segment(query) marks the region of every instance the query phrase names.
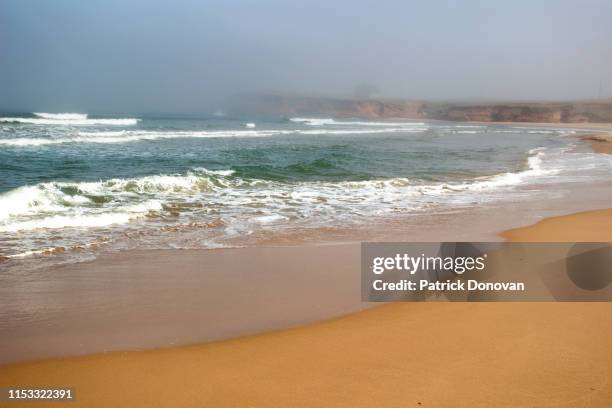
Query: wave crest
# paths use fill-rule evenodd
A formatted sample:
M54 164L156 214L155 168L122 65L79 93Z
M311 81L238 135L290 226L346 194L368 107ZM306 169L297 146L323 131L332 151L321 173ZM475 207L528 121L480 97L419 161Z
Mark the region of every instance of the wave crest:
M405 127L414 126L423 126L426 124L423 122L411 122L407 121L403 122L374 121L342 121L331 118L305 118L297 117L289 119L292 122L301 123L312 126L337 125L360 126L407 126Z
M307 213L318 210L342 218L344 213L383 212L398 208L413 209L450 199L456 202L472 202L476 194L510 188L557 173L557 169L544 166L545 149L531 150L525 170L474 179L468 182L423 184L404 178L396 178L358 181L285 183L261 179L245 179L235 176L233 170L210 170L203 168L195 168L183 174L145 176L138 178L116 178L95 182L53 182L21 187L0 195L0 231L11 231L82 226L98 226L127 223L133 219L148 216L162 217L176 211L168 209L182 208L188 212L215 208L235 220L276 214L282 209L284 217L302 217Z
M33 113L34 118L22 117L1 117L0 122L5 123L31 124L34 125L54 125L77 126L107 125L114 126L129 126L136 125L140 119L134 118L89 118L87 114L71 113Z
M43 119L66 120L83 120L88 118L88 114L70 113L55 113L57 114L49 113L39 113L35 112L32 114L38 117Z
M0 145L4 145L21 147L59 144L78 143L113 144L127 143L150 140L192 138L244 138L267 137L287 135L347 135L399 133L419 133L425 131L428 127L391 127L382 129L373 128L369 129L330 129L260 130L243 130L203 131L158 131L132 130L89 132L79 132L77 136L58 138L22 138L0 139Z
M209 170L201 168L192 170L183 175L163 175L124 179L118 178L95 182L58 182L40 183L36 185L19 187L0 195L0 230L5 232L41 228L55 228L85 226L91 227L126 223L132 219L144 216L151 211L163 210L163 204L168 200L186 198L216 189L228 187L230 182L226 179L233 174L233 170Z

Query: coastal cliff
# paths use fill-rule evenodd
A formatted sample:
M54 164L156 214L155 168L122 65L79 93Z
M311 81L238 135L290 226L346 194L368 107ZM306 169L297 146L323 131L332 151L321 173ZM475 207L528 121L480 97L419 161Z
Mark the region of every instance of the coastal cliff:
M599 123L612 122L612 101L541 102L483 103L463 103L433 102L406 100L366 100L268 95L244 95L235 99L234 108L243 112L292 116L301 115L318 115L340 117L358 117L372 119L399 118L412 119L431 119L461 121L499 122L537 122L560 123Z

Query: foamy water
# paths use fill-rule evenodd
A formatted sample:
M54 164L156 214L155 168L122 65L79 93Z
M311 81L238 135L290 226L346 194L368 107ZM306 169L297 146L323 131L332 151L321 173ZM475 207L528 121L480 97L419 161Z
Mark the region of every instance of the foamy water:
M38 113L27 116L5 116L0 121L0 255L21 263L51 253L53 262L74 260L102 249L216 247L266 231L283 232L320 227L360 225L379 219L478 206L493 206L565 192L556 185L605 179L612 168L612 158L576 148L575 129L523 128L439 122L342 120L329 118L255 119L233 119L217 115L205 119L99 118L73 113Z
M0 117L0 123L16 123L21 124L44 125L71 126L111 125L116 126L126 126L137 125L138 119L134 118L88 118L88 114L66 113L53 114L51 113L32 113L33 117Z

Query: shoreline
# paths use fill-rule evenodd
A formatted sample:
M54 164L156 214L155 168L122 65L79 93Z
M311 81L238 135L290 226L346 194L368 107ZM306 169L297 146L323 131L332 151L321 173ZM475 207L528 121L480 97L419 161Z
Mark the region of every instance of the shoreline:
M562 216L548 217L530 226L515 228L504 231L499 235L509 241L532 242L612 242L612 208L597 210L583 211ZM579 136L580 140L588 143L596 153L612 154L612 132L593 135Z
M586 136L582 136L581 139L589 144L594 151L598 153L612 154L612 132L604 133L593 135Z
M0 336L0 347L6 354L0 364L0 386L74 386L78 398L71 406L97 407L116 406L318 406L430 406L489 407L492 399L499 407L536 406L606 407L612 397L611 303L395 303L375 307L361 302L359 294L359 245L351 243L307 245L275 246L215 250L127 251L85 263L54 268L55 280L32 286L29 290L49 293L50 304L24 304L35 316L37 308L54 310L46 324L55 328L51 334L40 324L38 333L26 324L8 336ZM612 208L548 217L529 226L504 230L500 237L519 242L612 241ZM604 153L609 142L584 136L595 151ZM181 327L188 327L193 338L170 338L185 332ZM39 356L16 361L22 351ZM115 347L101 347L114 335ZM488 220L482 213L475 213L473 219ZM76 298L69 295L77 290L82 295ZM28 292L20 294L27 303Z
M327 244L355 242L366 240L373 235L381 235L377 230L381 230L398 239L412 239L416 237L394 231L391 235L387 233L389 227L393 229L393 224L403 222L402 218L411 218L426 219L428 214L415 212L391 220L383 217L372 222L373 226L363 224L324 226L294 230L278 231L264 230L237 237L228 242L215 243L209 247L202 247L202 249L253 247L272 245L313 244L323 243ZM10 267L23 261L28 262L36 259L49 261L47 268L55 266L51 261L57 254L59 259L65 258L57 264L73 262L68 258L78 257L80 252L85 259L97 256L105 252L112 253L118 249L110 246L115 239L102 240L66 245L60 243L55 246L47 247L43 246L27 251L0 255L0 266ZM612 133L602 133L612 129L612 123L583 123L584 131L593 133L580 134L580 130L576 130L577 134L573 134L572 138L590 145L593 150L604 153L609 147L605 137L611 137ZM461 123L514 125L520 127L554 126L559 127L575 128L574 123L495 122L456 122ZM448 237L446 232L438 228L434 234L421 230L416 239L437 239L437 235L443 235L449 240L470 239L470 236ZM514 227L501 222L496 232L478 230L477 234L481 240L484 232L487 239L495 240L497 232ZM583 209L569 206L566 212L556 210L551 214L543 214L542 216L569 214ZM450 206L446 209L441 208L440 214L462 212L462 206L454 208ZM163 246L148 248L135 245L125 250L136 250L161 249ZM508 174L504 172L485 177L494 178ZM528 224L536 219L526 219L524 224ZM518 176L524 170L516 170ZM471 204L478 204L476 198ZM597 205L589 210L602 207ZM561 177L559 184L564 183ZM175 227L169 227L171 231Z
M357 293L359 241L439 241L442 235L446 241L494 241L515 238L526 241L589 241L594 231L599 231L597 241L612 241L612 237L599 225L608 225L606 207L612 191L589 185L573 194L581 199L572 204L571 200L533 200L512 205L500 217L499 206L443 214L415 216L398 221L375 223L369 228L326 229L286 235L264 237L259 245L231 248L180 250L136 250L102 253L94 260L37 269L20 278L13 274L4 275L0 291L0 348L0 364L14 362L119 350L139 350L216 341L298 326L355 312L366 307L350 293ZM556 225L564 216L573 219L569 234L559 234L559 228L536 233L521 225ZM334 280L325 274L326 269L335 271L335 283L353 276L353 282L341 290L325 286ZM590 221L584 232L577 234L586 216ZM593 143L592 136L576 136L580 140ZM586 201L593 210L574 215L585 207ZM194 329L189 323L198 321L208 322ZM319 300L317 308L312 308L310 298ZM64 329L48 333L48 326ZM588 199L591 188L599 193ZM267 301L267 306L252 306Z
M612 303L484 303L410 302L383 305L325 320L307 322L295 327L208 343L134 351L105 352L66 358L54 358L0 365L0 386L70 386L76 390L77 400L71 406L95 407L118 406L172 406L183 407L209 405L219 407L244 406L348 406L432 406L489 407L492 399L499 407L532 406L606 407L612 397L612 347L608 341L612 334ZM542 237L551 232L548 223L569 229L575 225L575 215L550 218L507 236L515 241L527 241L529 237ZM319 288L316 304L326 304ZM295 306L294 296L284 306ZM335 246L321 248L338 252ZM603 228L607 230L612 242L612 228ZM602 236L595 229L593 238Z
M354 313L375 305L362 303L360 296L360 243L316 243L306 240L292 246L282 242L268 242L268 246L219 249L181 250L135 250L103 255L91 261L38 270L24 277L8 274L0 290L0 351L0 364L128 350L144 350L221 341L299 326ZM447 241L492 241L506 239L528 241L563 241L555 228L545 228L550 218L553 225L562 224L561 229L576 230L576 215L564 215L545 219L531 226L510 229L493 239L486 235L456 235ZM612 241L612 210L594 210L584 214L600 213L607 218L593 217L591 232L600 234L595 241ZM461 216L448 214L449 227L457 218L486 224L498 221L495 211L482 211ZM386 241L411 241L410 236L399 235L399 230L386 229ZM592 241L592 236L575 236L571 241ZM571 219L571 228L566 225L565 219ZM429 241L438 241L433 234Z

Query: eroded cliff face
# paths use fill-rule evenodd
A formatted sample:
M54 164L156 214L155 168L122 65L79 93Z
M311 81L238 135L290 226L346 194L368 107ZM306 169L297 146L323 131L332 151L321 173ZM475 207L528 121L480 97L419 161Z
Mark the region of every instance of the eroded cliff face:
M559 123L604 122L612 122L612 103L575 102L573 103L521 103L497 105L449 106L445 112L441 112L434 118L461 121L479 121L488 122L492 121L507 122L536 122Z
M341 117L357 117L371 119L402 118L409 119L432 119L462 121L499 122L536 122L559 123L577 123L588 122L597 123L612 122L612 101L596 102L578 102L556 103L529 102L500 104L496 103L486 104L444 103L419 101L379 100L357 100L322 98L292 97L269 95L250 95L238 98L235 102L235 108L244 112L290 116L311 115Z
M337 117L387 118L418 118L425 116L422 110L424 103L415 101L389 101L367 100L353 100L322 98L290 97L271 95L249 95L237 98L234 102L235 108L241 111L265 114L276 114L288 116L309 115L325 115Z

